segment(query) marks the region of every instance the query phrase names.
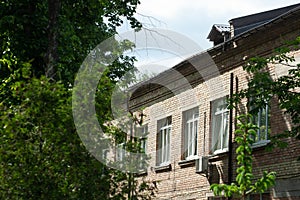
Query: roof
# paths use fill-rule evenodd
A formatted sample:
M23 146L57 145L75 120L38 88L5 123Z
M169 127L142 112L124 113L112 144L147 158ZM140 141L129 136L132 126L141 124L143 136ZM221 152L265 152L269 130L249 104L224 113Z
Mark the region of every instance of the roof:
M225 33L229 33L230 31L230 27L229 25L221 24L214 24L207 38L208 39L211 41L214 41L223 40L224 42L224 38L223 34Z
M163 79L163 80L168 82L168 77L174 70L179 71L183 70L188 71L192 74L192 68L188 65L194 62L191 60L198 60L205 56L205 54L209 54L214 60L216 56L222 55L222 52L229 52L229 50L235 50L240 51L236 48L241 41L241 45L243 45L243 41L249 37L261 31L267 31L269 28L278 26L280 23L280 27L277 27L277 31L281 30L282 26L289 27L294 30L299 28L298 24L300 20L300 5L297 5L292 9L268 21L250 29L225 41L224 43L215 46L202 52L198 52L189 58L179 63L171 68L144 82L139 83L129 88L129 91L133 92L133 93L130 99L138 98L144 94L154 91L163 86L158 86L154 89L152 83L159 82L155 80ZM144 106L143 102L138 103L136 102L132 102L134 104L130 105L130 109L135 109L142 105ZM152 97L157 100L153 101L152 99L145 100L147 105L151 102L160 101L160 97ZM289 24L285 24L284 20L294 20L293 25ZM278 37L278 32L272 32L273 37Z
M280 16L300 6L300 2L299 4L296 4L289 6L268 11L263 12L245 16L232 19L228 22L234 27L234 36L236 36L242 33L259 26L263 24L267 23Z
M214 24L214 27L220 32L230 32L230 26L229 25L219 24Z

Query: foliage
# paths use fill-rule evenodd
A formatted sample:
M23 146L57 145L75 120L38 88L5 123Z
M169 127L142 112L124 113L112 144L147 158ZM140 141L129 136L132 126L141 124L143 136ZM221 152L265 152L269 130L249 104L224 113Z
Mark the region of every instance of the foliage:
M0 14L0 36L1 46L5 45L10 42L10 48L14 55L23 61L27 61L32 60L33 72L36 77L43 75L47 75L47 71L50 64L54 67L54 75L47 78L53 78L56 80L61 80L64 84L68 85L73 83L75 75L87 54L101 42L106 39L112 36L116 33L116 28L122 24L124 19L128 19L132 28L137 29L141 28L141 24L133 17L140 0L130 0L126 1L120 0L110 1L106 0L96 1L86 1L70 0L66 1L56 0L43 1L21 0L5 0L0 3L1 7ZM3 68L1 70L0 79L8 76L10 72Z
M39 78L30 77L30 69L18 68L13 75L3 81L1 85L1 92L9 91L12 93L7 98L1 99L1 117L0 123L1 129L0 146L1 156L0 161L1 199L34 199L38 198L55 199L63 197L68 199L75 198L86 199L86 194L91 193L90 199L95 199L100 196L104 198L108 195L107 192L96 192L97 190L104 191L110 189L101 182L107 181L103 166L90 156L85 150L76 134L71 115L70 92L60 83L51 83L47 78L43 76ZM10 90L2 89L9 86ZM26 70L26 76L22 74ZM12 100L17 103L11 104Z
M146 172L148 164L149 156L148 157L146 154L135 157L136 156L124 156L123 160L119 160L114 164L117 164L119 168L123 169L125 171L129 170L133 167L136 168L138 164L140 168L140 173L125 172L120 174L116 187L114 187L115 192L116 191L123 187L124 189L119 195L126 199L152 199L153 195L154 197L157 189L156 181L146 180L144 174ZM117 144L124 144L123 149L129 152L138 153L145 153L141 146L141 140L138 138L130 136L118 127L112 125L108 127L110 129L109 133L114 137L114 142ZM123 123L123 126L129 125L133 123ZM132 128L131 132L134 132L134 125ZM136 134L132 133L130 134Z
M236 171L237 173L236 179L236 183L232 183L231 185L223 184L212 184L211 187L215 195L225 195L225 197L230 197L235 196L245 199L249 194L254 193L262 193L275 184L275 172L264 172L262 177L254 183L253 182L254 176L252 170L252 161L253 163L252 154L252 150L251 146L254 142L254 139L256 135L256 131L257 127L250 122L251 115L242 115L237 118L240 122L238 125L238 129L235 131L236 135L235 141L237 142L238 146L236 150L237 158L237 162L239 166Z
M251 114L257 113L258 109L264 107L265 103L270 101L272 97L277 97L279 108L283 110L286 114L290 116L293 125L291 130L287 130L283 133L271 137L272 143L268 146L272 148L276 146L282 147L286 147L287 143L280 139L292 137L300 139L300 95L299 91L300 85L300 64L293 65L290 63L295 62L295 58L290 53L292 50L299 49L300 45L300 37L298 37L293 41L289 41L283 46L275 50L274 55L267 57L257 57L249 59L243 69L252 75L252 76L248 84L248 88L240 91L231 99L231 108L238 104L244 98L251 99L248 105L257 108L253 109ZM289 67L288 74L282 76L277 79L273 79L269 70L269 65L277 65L280 64Z
M37 78L32 76L31 64L20 61L13 56L9 56L13 58L10 62L20 66L6 79L2 80L0 87L1 107L0 126L3 127L0 131L0 151L2 156L0 158L0 179L1 183L0 194L1 199L34 199L38 198L55 199L62 197L66 199L126 199L129 193L132 195L129 199L150 199L155 189L152 182L146 181L140 183L132 174L121 172L108 168L90 155L83 145L77 134L73 123L71 101L71 90L66 88L61 82L52 82L44 76ZM130 147L137 148L137 143L132 143ZM2 63L6 63L9 61L2 58ZM99 85L100 89L106 85ZM107 85L112 87L111 83Z
M284 148L287 144L279 139L290 137L294 137L300 140L300 103L299 105L300 95L299 91L300 85L300 63L294 66L289 63L295 62L295 58L289 54L292 50L299 49L300 41L300 36L296 40L288 42L283 46L275 50L274 55L267 57L257 57L249 59L243 69L252 75L248 83L248 88L242 90L237 93L229 100L231 109L237 106L244 98L248 98L248 107L254 108L250 110L248 115L241 115L238 119L240 120L239 129L236 130L236 142L240 145L236 150L238 163L240 166L237 170L236 182L231 185L221 184L213 184L210 188L214 191L215 195L224 195L228 197L235 195L239 196L244 199L251 193L262 193L275 184L275 172L264 172L262 178L261 178L253 184L252 163L252 152L251 145L256 134L257 127L250 123L251 114L256 115L261 107L262 108L275 96L278 100L278 105L286 114L290 115L293 125L291 130L287 130L283 133L271 137L272 141L270 147L279 146ZM269 70L269 65L275 65L279 64L289 66L288 74L282 76L275 80L273 79Z
M87 54L101 42L116 33L116 27L122 24L122 19L127 18L134 29L139 29L142 25L133 17L139 0L121 1L90 1L86 2L74 0L68 1L52 0L46 1L14 0L6 1L1 1L0 20L0 73L0 199L127 199L128 190L134 190L139 193L130 199L150 198L152 196L141 196L145 190L151 191L152 183L145 181L138 185L136 179L132 179L129 174L114 170L107 167L97 160L88 152L78 136L73 121L71 99L73 82L77 71ZM123 52L131 48L132 44L127 41L121 43L113 41L110 52L117 53L119 57L104 73L97 88L96 99L96 105L98 118L100 125L112 118L110 105L111 95L118 80L128 71L133 68L134 58L123 56ZM54 73L49 73L50 68Z

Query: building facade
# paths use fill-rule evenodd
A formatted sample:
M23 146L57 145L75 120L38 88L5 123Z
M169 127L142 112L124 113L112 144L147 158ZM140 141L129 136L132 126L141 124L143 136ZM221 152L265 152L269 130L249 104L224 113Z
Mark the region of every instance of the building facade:
M274 49L279 47L300 35L300 4L230 20L230 25L214 25L209 35L209 39L214 42L215 46L207 51L197 54L149 80L133 87L129 107L133 112L143 109L144 116L143 125L148 132L147 139L145 143L146 153L151 157L147 171L143 176L157 182L158 191L155 198L160 199L190 199L226 199L221 197L215 197L210 189L211 183L226 183L235 181L236 171L234 131L236 127L236 117L246 111L242 104L238 109L229 110L226 99L231 93L247 87L247 83L251 75L243 70L245 59L257 56L268 56L272 54ZM260 177L265 170L277 172L276 186L265 193L253 195L251 199L300 199L300 162L297 160L300 154L300 141L292 138L285 139L289 145L283 149L276 148L272 151L266 151L265 147L270 142L269 137L280 133L291 128L291 123L288 116L278 108L277 101L275 97L265 107L261 109L255 119L255 123L260 127L253 148L253 166L255 176ZM281 65L269 65L268 69L271 75L275 79L287 73L288 68ZM295 56L297 62L300 63L300 50L295 50L290 53ZM229 151L231 145L233 150Z

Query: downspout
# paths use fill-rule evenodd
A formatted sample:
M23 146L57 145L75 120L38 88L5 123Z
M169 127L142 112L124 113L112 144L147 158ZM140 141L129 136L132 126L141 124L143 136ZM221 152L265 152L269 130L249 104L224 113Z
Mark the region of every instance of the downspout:
M229 142L228 151L229 149L228 156L228 184L231 185L232 181L232 158L233 146L232 142L233 132L233 109L232 107L229 111ZM234 76L232 72L230 75L230 99L232 99L233 95L233 88Z
M132 173L129 173L128 176L128 188L129 188L128 192L127 196L128 194L128 199L131 199L133 196L133 188L132 190L133 184L133 180L134 178ZM130 140L129 138L130 144L132 144L133 140L133 123L130 123ZM132 164L132 160L130 160L130 165ZM126 144L125 147L126 149Z
M207 121L206 123L207 118L206 120L207 115L206 117L206 112L204 112L204 130L203 139L203 143L202 156L207 156L205 155L206 151L205 153L206 141L206 125Z

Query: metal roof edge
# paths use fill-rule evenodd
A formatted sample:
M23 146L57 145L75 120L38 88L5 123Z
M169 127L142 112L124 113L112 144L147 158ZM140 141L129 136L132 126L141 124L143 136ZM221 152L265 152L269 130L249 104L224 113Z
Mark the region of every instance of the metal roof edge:
M230 41L234 41L238 40L242 38L245 38L245 34L247 36L249 36L249 32L251 35L252 31L253 33L258 31L265 27L267 25L272 24L281 19L282 18L287 17L298 11L299 13L300 11L300 4L299 6L287 12L280 15L279 16L256 27L254 27L248 30L247 31L237 35L238 36L235 36L226 41L225 42L225 43Z

